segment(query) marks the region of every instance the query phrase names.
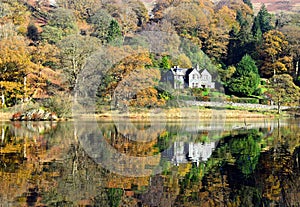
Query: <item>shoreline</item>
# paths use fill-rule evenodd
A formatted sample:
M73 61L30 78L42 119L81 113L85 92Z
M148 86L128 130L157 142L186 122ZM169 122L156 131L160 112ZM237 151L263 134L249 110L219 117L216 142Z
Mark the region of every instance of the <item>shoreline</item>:
M60 119L56 121L73 121L78 119L85 120L90 120L95 119L98 121L125 121L129 119L132 121L163 120L175 121L176 120L188 120L207 119L211 119L213 118L217 120L234 119L253 118L257 119L264 118L289 117L293 117L290 114L284 113L279 115L275 113L275 111L268 110L258 111L254 111L251 109L212 109L204 108L199 109L190 107L185 108L155 109L151 110L143 109L137 109L133 111L124 113L117 111L111 111L103 113L84 113L75 117L66 119ZM10 120L14 112L0 112L0 121L5 122Z

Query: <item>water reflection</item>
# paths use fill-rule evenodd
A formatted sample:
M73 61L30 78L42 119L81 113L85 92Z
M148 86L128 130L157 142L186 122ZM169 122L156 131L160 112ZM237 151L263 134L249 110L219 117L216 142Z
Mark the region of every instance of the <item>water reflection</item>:
M90 128L91 123L87 122L80 123L80 127L76 128L72 122L57 123L53 122L0 123L0 200L1 206L185 206L300 206L300 169L299 165L300 149L300 132L298 120L232 120L216 130L207 122L196 123L192 122L178 123L168 123L164 126L154 125L138 122L132 124L136 127L135 131L125 123L97 123L97 129ZM122 175L114 173L103 165L103 159L115 161L110 163L110 168L116 168L130 172L136 170L152 172L148 175L135 177ZM127 158L135 158L128 162L124 161L121 156L116 156L115 152Z

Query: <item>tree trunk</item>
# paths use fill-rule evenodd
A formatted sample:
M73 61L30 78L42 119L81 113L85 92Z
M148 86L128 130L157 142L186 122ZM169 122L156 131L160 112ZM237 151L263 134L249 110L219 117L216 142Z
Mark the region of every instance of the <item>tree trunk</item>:
M27 75L25 75L24 78L24 83L23 81L24 87L24 95L23 102L24 104L27 100Z
M2 126L1 140L3 142L5 138L5 130Z
M299 69L299 61L297 59L296 64L295 71L296 75L296 79L298 77Z
M5 105L5 97L3 92L2 90L1 99L1 105L3 109Z

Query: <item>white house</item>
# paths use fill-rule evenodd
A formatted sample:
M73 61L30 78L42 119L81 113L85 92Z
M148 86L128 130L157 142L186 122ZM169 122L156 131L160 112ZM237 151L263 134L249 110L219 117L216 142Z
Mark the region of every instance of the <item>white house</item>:
M194 68L186 69L188 68L179 68L178 66L174 66L176 67L171 68L168 72L163 75L162 81L165 82L170 83L174 89L193 88L215 88L215 82L212 81L212 76L207 69L199 70L199 68L198 67Z

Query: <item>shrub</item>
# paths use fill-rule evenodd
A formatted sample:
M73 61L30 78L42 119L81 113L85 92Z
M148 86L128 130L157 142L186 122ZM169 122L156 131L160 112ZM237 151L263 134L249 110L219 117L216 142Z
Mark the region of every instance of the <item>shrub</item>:
M59 118L70 118L72 113L72 99L69 97L55 95L49 99L44 103L44 107L49 109L51 112L55 112Z
M255 104L259 104L259 99L255 98L231 98L228 100L234 103L248 103Z

